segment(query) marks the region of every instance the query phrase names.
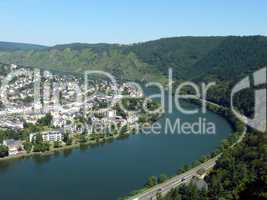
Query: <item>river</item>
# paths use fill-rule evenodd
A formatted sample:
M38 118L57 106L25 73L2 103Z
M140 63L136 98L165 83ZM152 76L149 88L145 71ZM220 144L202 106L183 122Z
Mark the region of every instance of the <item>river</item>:
M216 125L216 134L212 135L178 134L142 135L144 134L133 135L128 138L117 140L112 143L69 150L49 156L27 158L19 160L0 162L0 199L13 200L27 200L31 199L46 200L114 200L126 195L133 190L141 188L146 182L147 177L154 175L159 176L162 172L170 175L174 175L177 169L185 164L189 164L200 157L213 151L232 131L230 126L225 119L211 112L204 114L186 115L176 110L173 113L164 115L158 122L164 127L167 117L173 123L178 117L181 121L192 122L198 121L198 117L205 117L207 121L212 122ZM196 107L196 105L186 104L187 107Z

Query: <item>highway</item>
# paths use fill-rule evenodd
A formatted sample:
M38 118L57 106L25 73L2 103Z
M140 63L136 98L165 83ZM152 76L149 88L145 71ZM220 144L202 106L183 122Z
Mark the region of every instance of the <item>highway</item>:
M164 196L166 194L172 189L177 187L190 181L193 177L197 175L198 170L202 169L202 168L206 170L207 171L211 169L215 166L216 162L216 161L220 155L219 155L196 167L184 173L174 177L165 182L154 187L150 189L143 193L133 197L132 200L152 200L156 199L157 194L160 193Z
M191 181L193 177L197 176L197 172L201 169L205 169L205 171L209 171L210 170L215 166L216 162L221 155L222 154L220 154L215 157L209 160L190 170L182 174L176 176L172 178L161 184L159 184L146 191L141 194L136 195L129 199L134 200L156 200L157 196L158 192L159 193L163 196L165 195L173 189L183 184L187 183ZM236 145L240 143L244 139L247 129L246 125L245 127L242 134L239 138L230 148L232 148ZM213 102L203 100L207 103L219 107L223 107ZM244 118L245 123L247 119Z

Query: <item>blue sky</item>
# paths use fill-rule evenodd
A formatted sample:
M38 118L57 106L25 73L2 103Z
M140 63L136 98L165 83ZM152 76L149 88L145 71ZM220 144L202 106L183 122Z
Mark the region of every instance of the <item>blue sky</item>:
M117 43L132 43L156 39L164 37L185 36L189 35L194 36L225 35L267 35L267 0L255 0L251 1L241 0L147 0L77 0L70 1L66 0L7 0L5 1L0 1L0 41L7 41L33 43L49 45L76 42L96 43L100 42Z

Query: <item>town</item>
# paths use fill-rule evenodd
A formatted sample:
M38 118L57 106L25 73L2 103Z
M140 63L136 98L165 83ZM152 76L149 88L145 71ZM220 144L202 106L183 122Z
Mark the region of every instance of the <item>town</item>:
M89 83L84 83L83 78L68 74L54 74L44 70L37 73L35 69L13 65L0 65L1 74L0 79L1 86L0 107L0 157L13 157L49 151L74 145L73 146L85 143L97 143L116 138L128 133L141 123L151 122L156 120L160 113L148 114L144 111L142 102L145 98L143 92L132 86L125 83L119 83L120 87L114 85L108 80L100 80L96 78L90 79ZM148 107L154 110L160 106L150 99Z

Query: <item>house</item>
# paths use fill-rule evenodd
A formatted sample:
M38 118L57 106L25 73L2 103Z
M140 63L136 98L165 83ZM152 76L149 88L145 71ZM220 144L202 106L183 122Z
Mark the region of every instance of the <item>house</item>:
M12 71L17 69L18 66L14 64L11 64L10 68Z
M23 122L17 121L5 120L7 121L3 121L0 123L0 127L5 128L13 129L14 130L18 130L23 129L24 125Z
M62 141L63 140L63 136L62 132L57 130L58 131L49 131L40 133L42 137L43 141L48 142ZM29 139L31 143L35 138L37 134L38 133L34 133L30 134Z
M22 149L22 142L18 140L10 139L9 140L5 140L3 141L3 145L7 146L9 151L8 152L9 156L13 156L18 154L19 150Z
M27 123L32 123L33 124L37 123L37 121L45 116L44 114L37 113L33 113L35 114L26 115L25 119Z
M108 118L112 118L116 116L116 110L110 110L108 111L107 111L106 115Z
M59 131L49 131L51 132L46 132L42 133L42 137L44 141L50 142L61 141L63 140L63 136L61 132Z

